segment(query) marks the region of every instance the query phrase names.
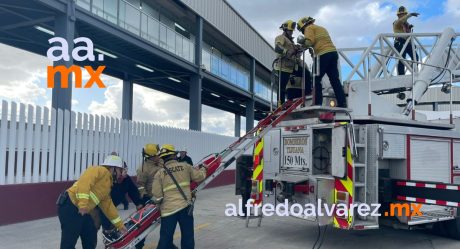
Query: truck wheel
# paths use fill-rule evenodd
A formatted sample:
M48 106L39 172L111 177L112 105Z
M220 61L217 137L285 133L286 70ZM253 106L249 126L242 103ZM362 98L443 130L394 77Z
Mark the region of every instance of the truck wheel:
M440 236L448 236L447 231L447 229L446 222L436 222L438 223L434 223L431 231L432 231L433 234Z
M442 223L444 226L448 236L454 239L459 240L460 240L460 218L455 218L457 219L447 221Z

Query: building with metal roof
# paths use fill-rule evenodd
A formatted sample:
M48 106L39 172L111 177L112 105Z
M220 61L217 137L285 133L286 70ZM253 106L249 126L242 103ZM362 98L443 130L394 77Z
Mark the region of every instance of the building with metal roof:
M203 104L235 114L235 135L239 136L240 116L246 116L246 129L253 127L254 119L261 119L270 108L270 73L272 60L276 57L274 51L267 41L224 0L202 1L182 0L40 0L26 1L4 0L0 5L0 42L12 46L45 56L49 46L48 39L54 36L64 37L68 42L71 50L74 46L72 40L77 37L88 37L93 41L96 51L105 55L103 63L106 67L103 73L123 80L122 118L132 120L133 84L137 84L190 100L189 117L189 129L201 130L201 109ZM71 110L72 88L61 88L53 88L52 107ZM57 61L54 65L88 65L96 67L102 62L79 62L71 61ZM58 75L55 82L61 82Z

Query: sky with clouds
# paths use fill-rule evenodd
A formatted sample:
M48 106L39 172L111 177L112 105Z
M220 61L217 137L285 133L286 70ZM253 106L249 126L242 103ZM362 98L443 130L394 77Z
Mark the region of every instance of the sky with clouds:
M369 0L356 1L340 0L307 1L302 0L227 0L269 43L273 43L274 37L280 33L278 28L283 21L290 19L295 21L304 16L311 16L317 19L316 23L327 28L336 46L340 48L347 47L358 47L367 46L378 33L392 33L392 23L395 18L396 9L401 5L406 6L410 12L418 12L422 14L418 17L410 20L415 26L414 32L440 32L447 27L451 27L460 32L460 0L446 0L442 1L430 0L375 1ZM51 90L46 88L46 66L50 64L47 58L33 54L0 44L0 99L44 106L51 106ZM188 128L188 100L179 98L139 86L135 84L133 120L152 122L157 124L184 128ZM108 87L104 89L92 88L88 95L88 89L81 90L73 89L72 106L74 111L117 117L121 117L121 101L122 83L119 79L103 76L103 81ZM203 106L203 117L202 131L228 135L234 135L234 114L221 111L207 106ZM241 129L245 130L245 120L243 116Z
M289 19L296 21L305 16L313 16L316 20L316 24L326 27L331 35L336 46L340 48L366 46L379 33L392 33L392 22L396 19L396 9L402 5L407 7L409 12L420 12L420 16L416 18L411 18L410 22L415 25L414 32L440 32L447 27L453 27L456 31L460 31L460 0L391 0L383 1L361 0L324 0L320 1L308 0L285 0L281 1L275 0L227 0L240 14L248 20L255 29L271 43L280 32L278 28L280 24ZM294 36L298 36L297 30Z
M46 87L47 76L46 67L53 64L47 58L8 46L0 43L0 76L0 100L14 101L27 104L51 107L51 90ZM189 100L180 98L134 84L133 117L135 121L151 122L159 125L183 128L188 128L188 120ZM100 78L108 88L100 89L96 87L88 89L72 89L72 110L79 112L117 117L121 117L122 80L104 75ZM203 115L202 130L206 132L234 136L234 114L226 112L207 106L203 106ZM241 133L245 128L245 118L241 117ZM83 83L89 79L89 75L83 70Z

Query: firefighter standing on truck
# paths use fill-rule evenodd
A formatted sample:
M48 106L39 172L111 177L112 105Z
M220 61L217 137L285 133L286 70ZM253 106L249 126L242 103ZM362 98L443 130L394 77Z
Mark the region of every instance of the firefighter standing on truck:
M144 160L142 166L138 168L137 173L137 181L142 199L144 203L151 199L152 185L154 177L158 170L162 168L163 161L161 159L158 154L159 150L159 144L146 144L143 149L142 152Z
M191 181L198 182L204 180L206 176L206 167L196 169L187 163L176 161L176 152L174 146L170 144L164 144L160 151L160 156L164 161L163 168L159 170L154 179L152 191L153 199L160 206L161 218L160 238L157 249L169 249L173 247L173 237L177 223L179 223L181 234L181 249L192 249L195 247L194 236L193 202L190 187Z
M322 105L323 98L321 81L325 74L327 74L331 85L334 91L338 103L337 104L338 107L346 107L346 101L344 91L341 83L339 77L338 59L339 59L335 45L334 45L328 32L325 28L314 24L315 20L311 17L302 17L297 24L297 29L304 35L305 39L301 42L304 47L307 48L313 47L315 53L319 58L319 75L315 75L315 105Z
M413 16L418 17L420 13L408 13L407 9L403 6L398 7L397 15L398 19L393 22L393 31L395 34L402 33L412 33L413 26L406 21ZM395 37L394 46L398 52L400 52L402 58L406 58L406 55L409 55L412 60L414 60L414 54L415 52L415 57L418 62L418 56L413 49L411 40L409 40L406 47L402 53L401 52L406 42L409 37ZM405 68L403 62L399 60L398 65L398 75L405 75ZM415 50L415 44L414 47Z
M276 74L278 74L280 86L279 84L279 89L278 104L281 105L285 102L286 92L286 87L290 78L290 77L294 70L296 63L298 49L294 43L292 36L296 26L296 22L289 20L280 25L280 29L284 32L275 38L275 52L277 53L277 57L274 62L274 69Z
M122 158L110 154L104 161L101 166L93 166L88 168L72 186L59 196L57 203L59 220L61 225L61 236L60 249L74 249L78 239L80 236L82 243L82 248L87 249L96 248L97 242L97 231L92 218L89 214L97 205L116 228L122 233L126 233L126 228L115 207L110 196L110 192L114 181L122 174L123 166Z

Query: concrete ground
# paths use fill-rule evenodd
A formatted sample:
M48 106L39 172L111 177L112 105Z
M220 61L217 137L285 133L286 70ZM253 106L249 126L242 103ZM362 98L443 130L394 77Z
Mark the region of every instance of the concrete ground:
M228 186L205 190L199 193L195 209L195 240L197 249L205 248L222 249L232 248L255 249L285 249L312 248L317 236L317 226L313 223L289 217L268 217L263 219L261 228L257 228L255 219L251 222L252 227L246 229L244 221L238 218L226 217L224 213L226 203L237 203L237 198L234 194L234 186ZM326 233L326 237L321 249L339 248L350 249L363 248L384 249L388 248L447 249L460 249L460 242L446 238L435 236L425 231L419 231L396 230L384 227L378 230L358 231L343 231L329 228ZM54 217L35 221L5 226L0 226L0 248L26 248L30 249L39 248L59 248L60 231L58 218ZM145 248L153 249L157 246L159 228L148 236ZM180 246L180 232L176 232L175 239L175 244ZM125 211L121 210L122 217L126 217L133 210ZM98 248L103 248L102 238L98 242ZM79 243L76 248L82 248Z

